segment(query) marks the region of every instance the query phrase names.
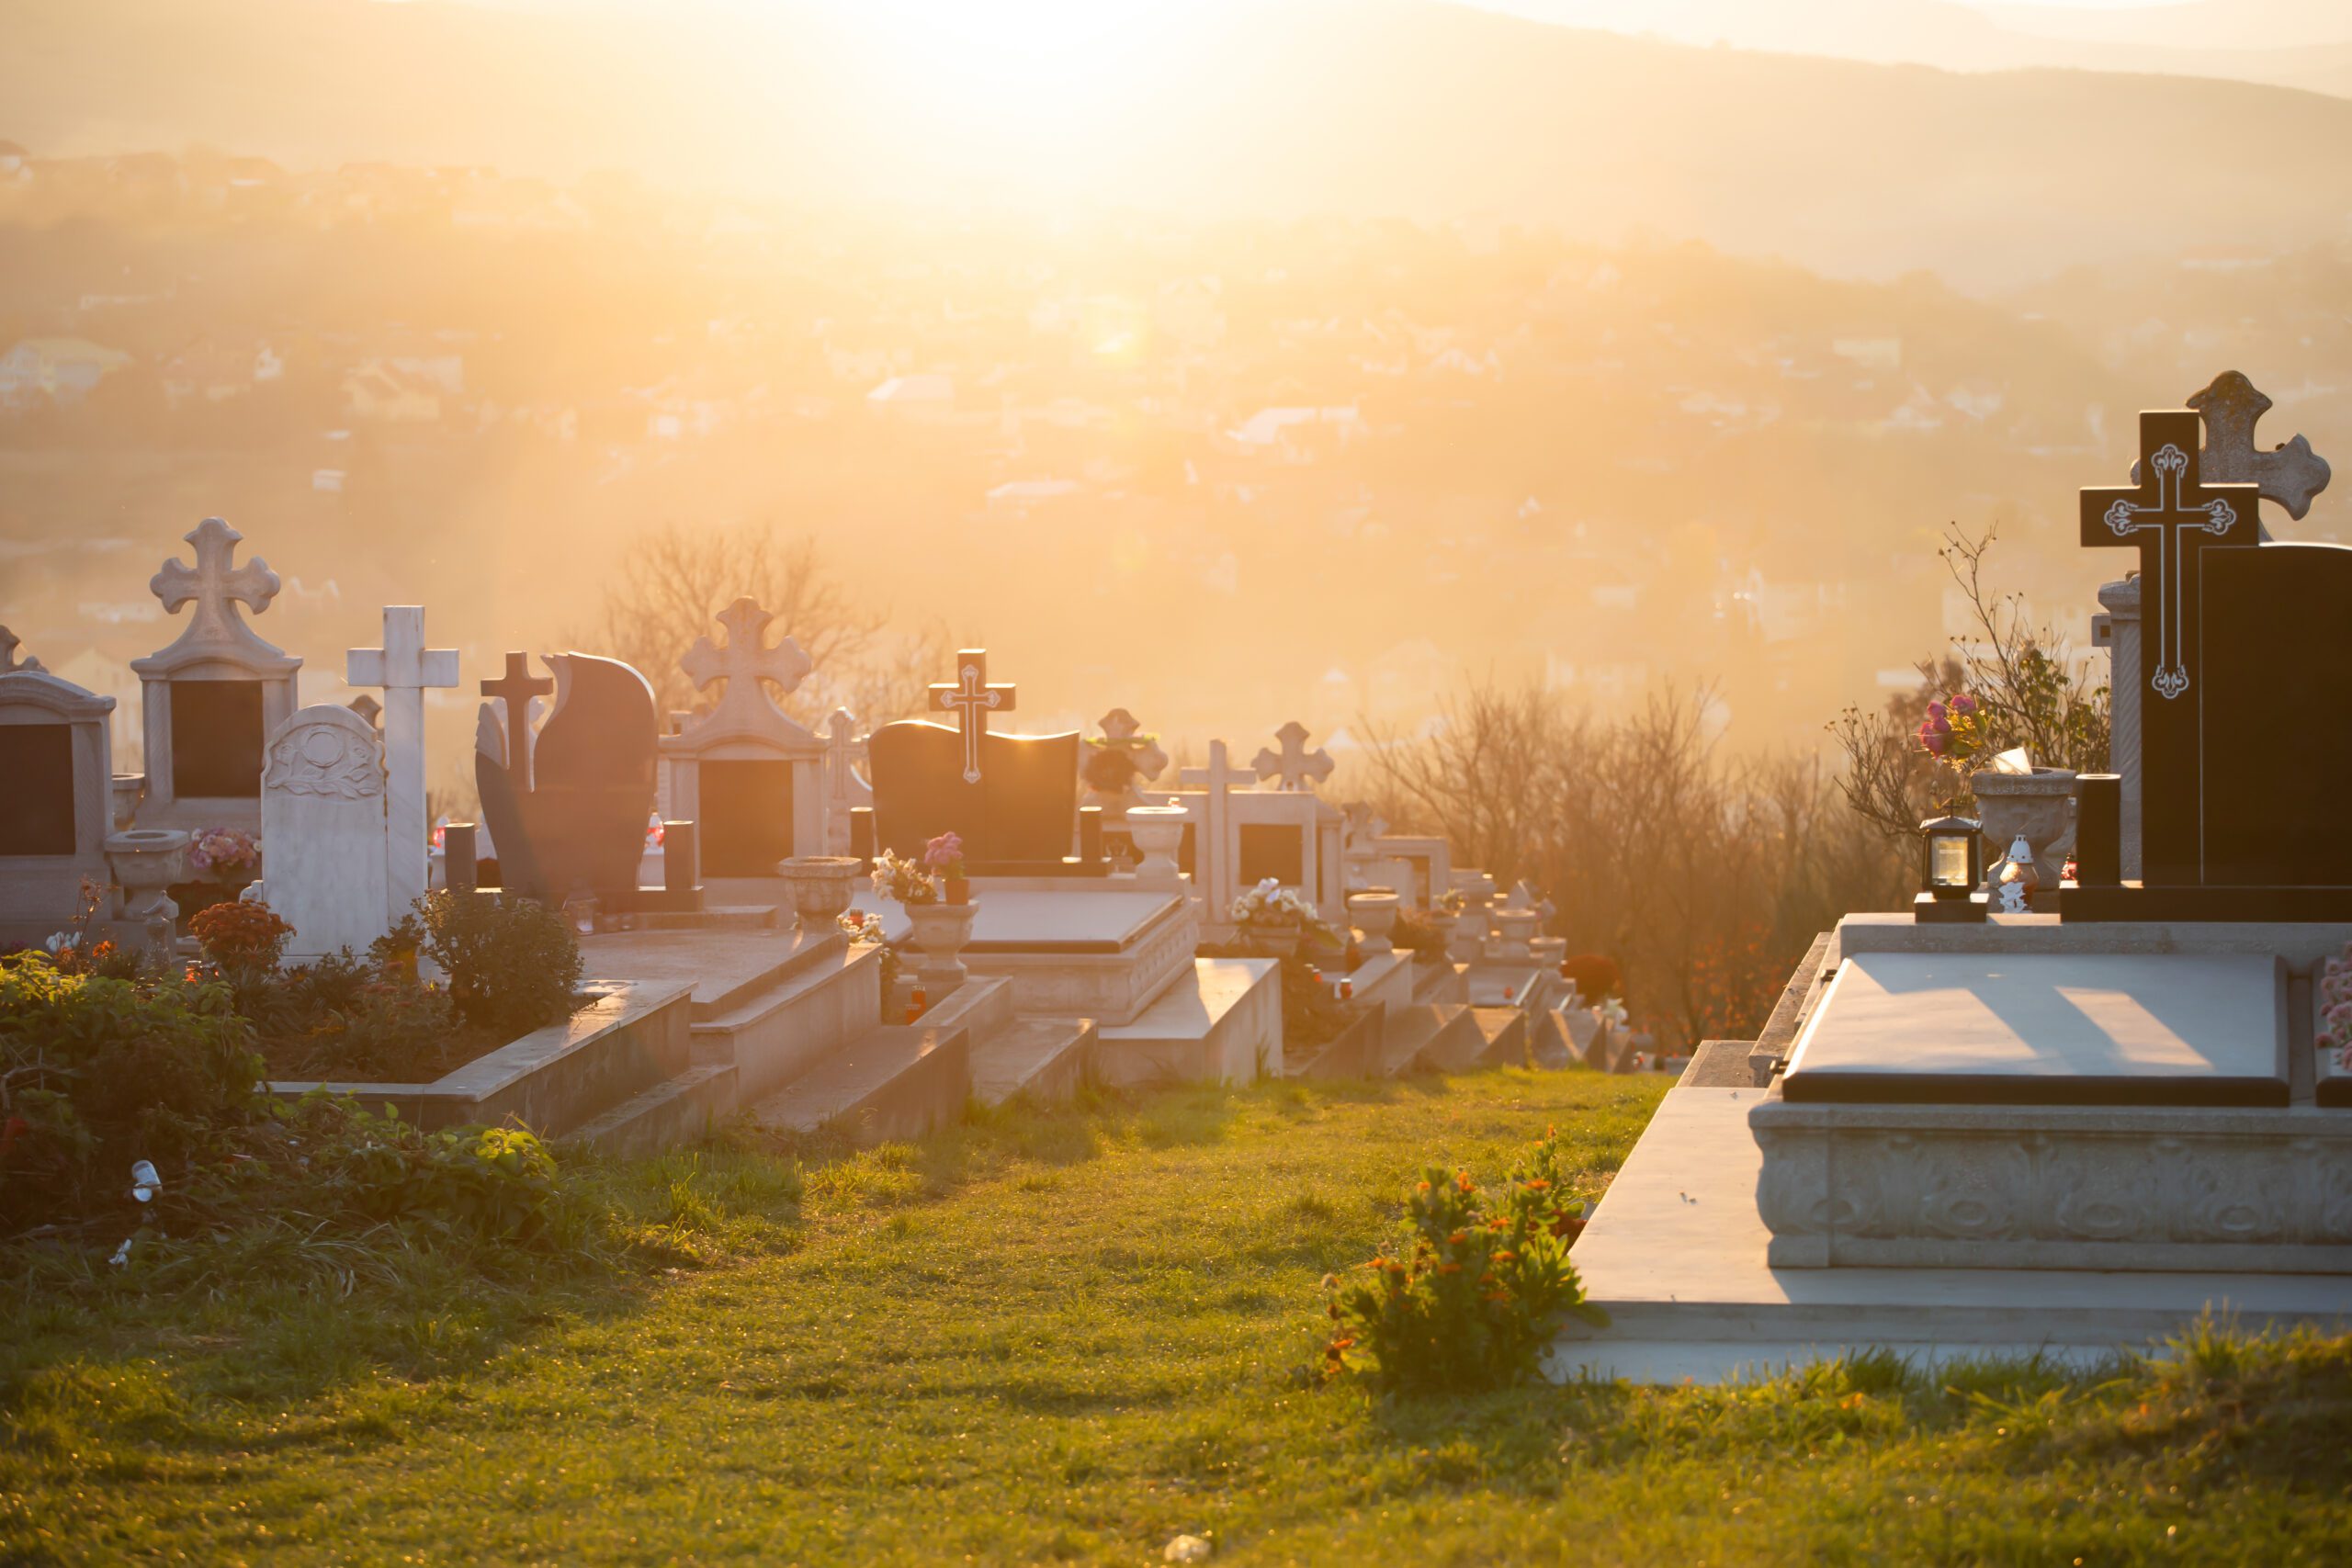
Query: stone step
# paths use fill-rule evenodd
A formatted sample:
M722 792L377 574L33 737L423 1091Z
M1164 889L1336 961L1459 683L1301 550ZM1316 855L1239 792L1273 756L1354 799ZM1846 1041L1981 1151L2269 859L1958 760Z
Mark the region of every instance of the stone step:
M731 1065L701 1065L647 1089L578 1127L565 1141L581 1144L607 1157L638 1157L698 1141L732 1114L736 1107L736 1070Z
M739 1093L747 1104L765 1099L827 1062L840 1048L876 1026L880 1017L880 948L843 944L829 947L810 961L795 963L763 988L740 1000L727 1012L695 1021L690 1031L696 1063L732 1063L739 1072Z
M781 1091L753 1105L749 1115L756 1124L773 1130L806 1134L828 1127L839 1128L859 1145L917 1139L960 1118L972 1087L968 1031L960 1026L946 1030L919 1025L879 1025L835 1050Z
M1475 1065L1483 1067L1525 1066L1529 1055L1529 1031L1526 1014L1516 1007L1475 1007L1470 1010L1471 1018L1485 1042L1485 1048L1476 1056Z
M1131 1025L1101 1025L1097 1059L1104 1080L1117 1086L1140 1086L1204 1081L1248 1082L1283 1070L1279 964L1271 958L1194 958L1190 975L1182 975Z
M1288 1077L1323 1079L1375 1077L1385 1076L1385 1026L1388 1010L1375 1007L1365 1010L1310 1059L1288 1067Z
M1566 1021L1558 1009L1547 1008L1535 1012L1528 1021L1530 1063L1536 1067L1556 1071L1582 1064L1575 1049Z
M1459 1004L1420 1004L1390 1011L1385 1022L1382 1050L1382 1073L1394 1077L1410 1072L1458 1072L1470 1065L1486 1043L1466 1008Z
M767 905L709 906L693 911L642 911L633 916L638 931L652 931L733 930L775 930L789 923L789 917L776 906Z
M986 1104L997 1105L1020 1093L1043 1105L1068 1101L1091 1069L1100 1033L1093 1021L1040 1017L1012 1021L996 1029L969 1050L973 1093Z
M1464 967L1451 964L1421 964L1417 963L1414 968L1413 1001L1419 1004L1465 1003L1468 998L1466 979Z

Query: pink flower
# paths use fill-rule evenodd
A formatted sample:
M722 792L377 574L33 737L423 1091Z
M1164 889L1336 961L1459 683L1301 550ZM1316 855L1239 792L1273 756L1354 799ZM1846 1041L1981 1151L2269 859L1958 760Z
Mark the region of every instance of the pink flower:
M1951 700L1951 710L1955 713L1963 716L1973 714L1978 706L1977 701L1970 694L1962 693L1955 695Z
M1920 737L1923 747L1931 753L1939 757L1943 755L1946 749L1947 739L1945 735L1930 731L1923 731Z
M1945 705L1939 701L1930 701L1927 710L1928 717L1931 721L1939 722L1945 720L1948 711Z
M1949 736L1951 731L1951 727L1948 718L1939 716L1931 718L1928 722L1933 732L1939 737Z

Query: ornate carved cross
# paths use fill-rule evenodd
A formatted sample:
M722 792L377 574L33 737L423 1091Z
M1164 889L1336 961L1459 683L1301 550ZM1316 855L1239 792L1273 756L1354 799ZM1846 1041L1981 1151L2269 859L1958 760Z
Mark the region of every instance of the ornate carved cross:
M1271 749L1261 749L1253 761L1258 779L1281 778L1280 789L1294 791L1312 788L1314 784L1329 777L1336 765L1327 753L1319 749L1308 753L1304 747L1310 732L1296 720L1286 723L1275 733L1283 747L1279 754Z
M765 645L763 633L775 617L749 596L740 598L715 617L727 633L726 645L718 647L707 636L698 638L679 664L700 691L721 680L727 684L714 711L702 722L727 729L757 729L781 712L762 688L762 681L773 682L787 695L813 671L813 662L789 635L772 648Z
M1117 744L1135 764L1137 777L1147 780L1156 780L1168 765L1170 759L1155 740L1146 738L1138 744L1132 744L1141 734L1139 723L1130 712L1122 707L1113 709L1097 722L1105 739Z
M244 627L234 605L242 602L256 613L266 610L280 589L280 581L259 556L251 558L242 566L232 567L235 548L243 536L218 517L206 519L183 538L192 546L196 563L192 569L175 558L166 561L151 580L150 588L170 614L193 602L197 607L182 641L193 643L238 639Z
M2142 412L2143 481L2134 489L2085 489L2080 495L2080 538L2085 546L2134 545L2140 552L2143 612L2154 626L2152 689L2169 702L2179 697L2192 683L2192 670L2198 663L2198 556L2204 547L2255 545L2257 489L2252 484L2206 485L2199 472L2198 414L2187 410Z
M23 644L6 626L0 626L0 674L18 672L43 672L43 667L38 659L28 656L20 661L16 657L17 651Z
M1012 711L1015 705L1016 688L1010 684L989 684L986 679L986 651L967 649L957 654L958 680L955 684L933 684L927 688L933 710L956 713L963 740L964 764L962 778L969 785L981 781L981 742L987 732L987 715L993 711Z
M2266 453L2255 445L2254 426L2274 405L2241 371L2224 371L2185 403L2199 412L2204 424L2204 443L2199 454L2201 473L2209 482L2253 483L2262 497L2281 505L2295 521L2305 516L2315 495L2327 487L2333 473L2329 465L2313 451L2302 434ZM2257 540L2267 543L2270 536L2256 516ZM2136 461L2130 476L2135 485L2145 477Z
M553 679L534 677L529 673L527 654L509 651L503 677L480 682L483 696L504 699L508 737L506 771L516 794L526 794L532 789L532 765L529 703L532 697L551 694L556 686Z

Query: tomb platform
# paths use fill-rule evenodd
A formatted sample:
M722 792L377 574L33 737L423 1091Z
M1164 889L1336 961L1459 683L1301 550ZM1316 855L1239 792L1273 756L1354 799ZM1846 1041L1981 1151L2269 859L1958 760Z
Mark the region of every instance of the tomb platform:
M1023 1016L1086 1017L1099 1021L1107 1041L1114 1030L1137 1023L1157 1001L1193 969L1198 939L1197 921L1182 892L1093 885L1079 888L1051 878L974 879L972 896L978 911L960 960L971 976L1010 979L1014 1010ZM854 898L854 908L883 916L885 936L896 942L908 932L905 912L894 902L863 888Z
M1586 1375L1663 1383L1762 1375L1795 1363L1882 1347L1928 1369L1954 1359L2040 1355L2089 1368L2124 1348L2140 1348L2181 1330L2209 1310L2249 1330L2302 1323L2337 1328L2352 1317L2352 1300L2341 1277L2259 1269L2102 1270L2096 1268L1775 1267L1769 1255L1773 1237L1755 1198L1766 1160L1747 1121L1769 1098L1762 1089L1677 1087L1669 1091L1571 1252L1589 1298L1611 1314L1608 1327L1572 1323L1555 1344L1546 1369L1558 1380Z

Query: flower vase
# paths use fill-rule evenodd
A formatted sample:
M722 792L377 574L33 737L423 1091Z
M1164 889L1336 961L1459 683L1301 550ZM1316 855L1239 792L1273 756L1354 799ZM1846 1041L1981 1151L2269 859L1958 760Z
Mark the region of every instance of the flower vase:
M1390 936L1401 908L1401 896L1389 891L1367 891L1348 894L1346 904L1354 926L1362 932L1361 952L1368 956L1393 953L1394 947Z
M967 903L908 904L904 906L912 929L912 940L923 957L918 967L918 978L928 1005L934 1007L968 976L966 967L960 961L960 953L970 939L978 906Z
M777 870L786 884L804 938L818 936L835 929L839 916L849 908L853 896L852 882L863 863L857 858L845 856L796 856L778 862Z
M1975 774L1970 780L1984 844L2008 846L2021 836L2031 845L2041 888L2054 890L2059 886L2065 861L2075 843L2075 827L2071 808L2078 776L2068 769L2037 768L2030 773L2006 773L1988 770ZM1985 890L1991 892L2007 860L1996 857L1986 868Z
M1175 886L1182 875L1176 857L1190 814L1185 807L1167 806L1138 806L1129 807L1125 815L1125 828L1140 859L1134 874L1138 884L1155 886Z
M1249 921L1242 926L1241 934L1249 945L1260 954L1280 959L1295 956L1303 937L1303 922L1294 919L1286 921Z
M109 834L103 843L110 874L120 893L115 913L118 922L136 928L146 949L158 955L169 955L176 933L180 910L168 890L184 874L191 834L182 829L133 829Z
M944 876L944 903L950 905L967 905L971 902L969 877L959 874L951 874Z

